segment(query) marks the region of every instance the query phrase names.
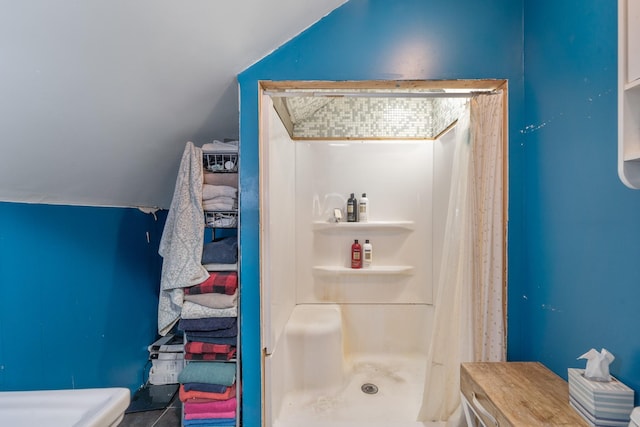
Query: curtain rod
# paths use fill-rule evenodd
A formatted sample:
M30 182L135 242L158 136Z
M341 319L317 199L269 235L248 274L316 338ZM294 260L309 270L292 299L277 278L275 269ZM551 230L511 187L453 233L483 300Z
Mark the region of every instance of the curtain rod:
M273 97L333 97L338 98L343 97L366 98L469 98L481 94L494 94L501 93L501 90L472 91L458 92L322 92L290 91L265 90L264 94Z

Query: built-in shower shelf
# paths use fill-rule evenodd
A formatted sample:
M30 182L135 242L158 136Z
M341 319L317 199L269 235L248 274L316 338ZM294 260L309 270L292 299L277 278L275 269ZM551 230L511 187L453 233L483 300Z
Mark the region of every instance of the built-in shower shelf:
M383 230L413 230L414 225L414 221L379 221L357 222L342 222L314 221L312 227L314 231L348 230L376 230L374 229Z
M374 266L366 268L355 269L346 267L336 266L322 266L314 266L313 269L314 273L326 275L353 275L357 276L366 275L403 275L412 274L414 266L398 265Z

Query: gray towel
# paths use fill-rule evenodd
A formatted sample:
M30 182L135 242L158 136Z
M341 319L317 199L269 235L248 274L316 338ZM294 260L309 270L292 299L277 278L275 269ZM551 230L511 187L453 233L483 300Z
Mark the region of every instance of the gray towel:
M185 302L190 301L207 307L214 308L224 308L237 307L237 291L230 295L218 293L209 293L190 295L185 295L184 298Z

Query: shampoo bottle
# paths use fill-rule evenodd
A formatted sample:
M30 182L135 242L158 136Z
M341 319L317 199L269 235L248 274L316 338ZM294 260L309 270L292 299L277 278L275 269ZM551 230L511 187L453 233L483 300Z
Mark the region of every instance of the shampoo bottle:
M357 200L354 195L354 193L352 193L347 201L347 222L357 222L358 208L358 204Z
M352 245L351 248L351 268L357 269L358 268L362 268L362 248L357 239L356 239Z
M372 261L372 250L373 252L372 245L367 238L362 248L363 252L363 265L366 269L367 268L371 267Z
M359 201L359 212L358 221L361 222L367 222L368 220L369 206L369 202L366 193L362 193L362 196Z

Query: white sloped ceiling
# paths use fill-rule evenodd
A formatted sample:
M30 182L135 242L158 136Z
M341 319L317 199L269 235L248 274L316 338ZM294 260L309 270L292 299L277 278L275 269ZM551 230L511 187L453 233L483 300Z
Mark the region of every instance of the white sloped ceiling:
M201 0L176 1L172 0L36 0L22 1L0 0L0 201L98 206L169 207L179 162L186 142L190 140L199 145L214 139L238 138L237 74L326 15L347 0L243 0L223 1Z

